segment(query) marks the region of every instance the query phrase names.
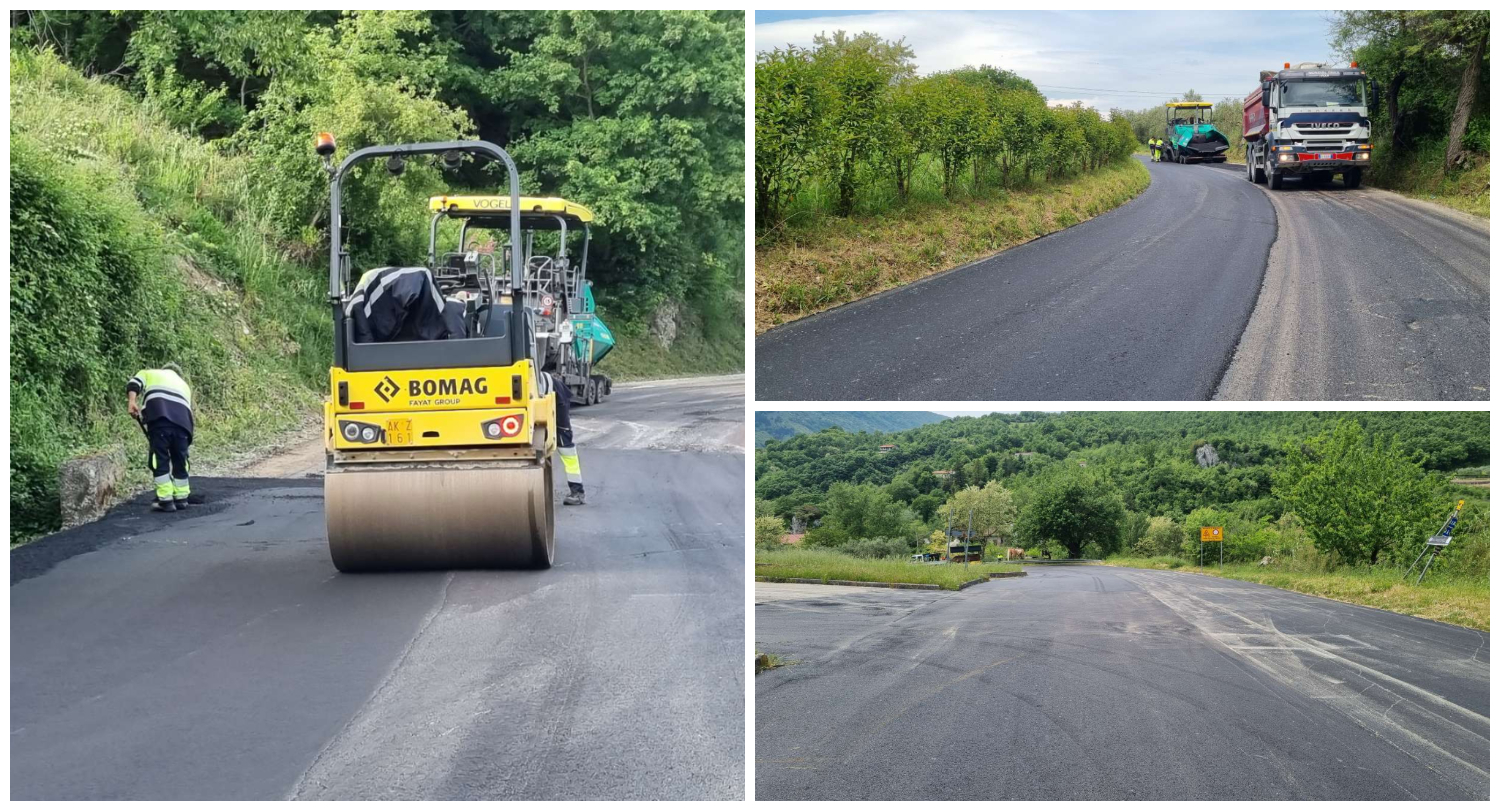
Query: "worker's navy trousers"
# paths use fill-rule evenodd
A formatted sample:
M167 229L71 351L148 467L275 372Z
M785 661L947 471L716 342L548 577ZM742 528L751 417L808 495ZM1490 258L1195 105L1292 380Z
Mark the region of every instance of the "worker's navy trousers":
M150 448L150 463L158 501L186 501L190 494L188 459L191 436L184 428L166 419L156 419L146 426Z

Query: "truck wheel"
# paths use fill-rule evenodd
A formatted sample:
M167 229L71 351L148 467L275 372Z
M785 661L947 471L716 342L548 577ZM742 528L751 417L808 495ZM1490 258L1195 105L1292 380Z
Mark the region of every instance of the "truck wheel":
M1245 164L1246 170L1246 180L1254 184L1256 181L1254 163L1252 159L1247 155Z
M1278 190L1282 188L1283 177L1282 173L1276 171L1272 168L1267 167L1266 174L1268 188L1274 190Z
M1362 183L1362 169L1358 169L1343 172L1343 181L1345 189L1356 189L1360 187Z

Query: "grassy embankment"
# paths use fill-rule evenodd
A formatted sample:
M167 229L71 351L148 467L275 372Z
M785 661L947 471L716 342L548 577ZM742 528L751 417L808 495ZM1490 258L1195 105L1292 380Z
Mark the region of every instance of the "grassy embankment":
M1175 557L1136 558L1119 556L1104 561L1108 565L1153 569L1169 569L1258 583L1302 593L1488 631L1490 624L1489 582L1487 577L1469 577L1429 572L1420 586L1414 586L1415 572L1403 582L1399 579L1405 568L1341 569L1331 572L1304 572L1247 563L1225 564L1222 570L1215 566L1199 567Z
M1009 189L980 190L945 201L930 170L917 176L910 201L902 207L892 199L877 199L862 205L862 211L851 218L794 214L788 218L789 225L760 234L756 252L756 332L964 264L1084 221L1127 202L1149 186L1149 172L1133 157L1072 178ZM806 213L819 207L799 200L797 208Z
M790 549L769 551L757 549L755 574L773 580L799 579L846 580L885 583L936 584L945 589L956 590L965 582L985 577L990 572L1020 571L1021 564L992 561L968 564L920 564L901 559L873 559L859 558L828 549Z
M1467 168L1454 172L1444 171L1443 164L1446 145L1441 142L1429 142L1402 156L1400 160L1389 160L1389 149L1381 149L1379 144L1373 152L1374 158L1365 180L1371 185L1407 196L1436 203L1487 219L1490 212L1490 171L1488 155L1475 155Z
M58 525L57 466L71 456L109 446L126 448L129 486L148 482L141 431L124 412L123 382L140 368L178 361L194 386L199 425L193 453L201 458L260 442L274 433L296 426L316 404L331 335L318 273L291 260L265 238L263 210L241 162L169 127L120 89L86 79L51 56L17 51L11 56L11 246L11 510L13 542Z

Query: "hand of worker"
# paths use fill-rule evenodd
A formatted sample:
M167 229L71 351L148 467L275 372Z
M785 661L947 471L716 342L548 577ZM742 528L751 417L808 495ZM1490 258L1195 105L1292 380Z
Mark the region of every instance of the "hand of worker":
M132 398L128 405L128 411L131 417L138 420L140 416L140 408L137 402Z

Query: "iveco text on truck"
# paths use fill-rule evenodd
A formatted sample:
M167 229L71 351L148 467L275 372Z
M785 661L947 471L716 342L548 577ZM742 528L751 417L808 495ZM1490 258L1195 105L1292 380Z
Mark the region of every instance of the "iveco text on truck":
M1334 174L1341 174L1345 188L1358 188L1371 158L1369 100L1375 93L1368 75L1352 63L1346 68L1304 62L1295 67L1286 62L1282 71L1262 71L1260 85L1244 100L1243 133L1246 143L1247 180L1266 183L1272 189L1281 189L1284 178L1292 174L1314 182L1328 182Z

